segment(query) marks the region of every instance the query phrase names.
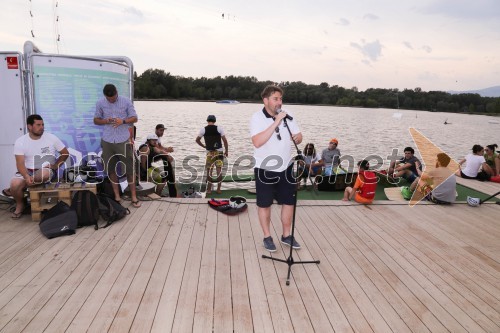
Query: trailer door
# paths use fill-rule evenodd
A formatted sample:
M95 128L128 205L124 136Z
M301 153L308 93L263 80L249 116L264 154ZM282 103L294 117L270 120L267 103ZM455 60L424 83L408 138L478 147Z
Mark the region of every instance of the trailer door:
M16 139L25 134L25 121L26 117L24 88L22 72L23 63L22 62L22 54L15 52L0 52L0 113L1 117L0 124L0 189L9 188L11 179L17 170L13 153L13 149Z

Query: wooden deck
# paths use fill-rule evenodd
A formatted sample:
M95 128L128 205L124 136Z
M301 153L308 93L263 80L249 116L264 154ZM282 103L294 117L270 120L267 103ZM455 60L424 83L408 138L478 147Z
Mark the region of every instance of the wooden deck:
M145 202L129 216L106 229L94 230L90 227L78 230L75 235L46 240L28 215L14 222L6 211L0 212L0 332L299 332L500 332L500 205L484 204L476 209L460 203L452 206L418 205L412 208L393 202L377 203L368 207L340 202L300 201L297 213L297 238L303 249L294 252L294 260L321 259L321 264L293 265L291 286L284 285L288 265L260 258L265 253L255 203L250 203L247 212L229 217L211 210L203 199L176 199ZM272 217L276 240L281 231L278 208L275 204ZM275 257L286 258L289 249L278 247Z

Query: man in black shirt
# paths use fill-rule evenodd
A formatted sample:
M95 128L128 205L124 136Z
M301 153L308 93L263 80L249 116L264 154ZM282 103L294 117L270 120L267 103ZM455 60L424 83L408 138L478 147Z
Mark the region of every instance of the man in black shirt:
M215 115L209 115L207 118L207 125L201 129L196 139L197 144L206 149L207 153L205 166L207 171L207 189L206 193L210 195L212 188L212 183L215 181L212 175L214 167L216 168L217 176L216 180L217 182L217 193L221 194L222 169L224 158L228 156L228 142L225 136L225 133L222 127L215 125L216 119ZM203 136L205 144L200 141ZM223 151L222 142L225 146Z

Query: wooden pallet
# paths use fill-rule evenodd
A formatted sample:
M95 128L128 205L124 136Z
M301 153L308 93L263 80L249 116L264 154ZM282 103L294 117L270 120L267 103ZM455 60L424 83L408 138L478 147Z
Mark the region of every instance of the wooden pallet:
M61 183L49 184L38 185L29 189L31 205L31 213L33 221L38 222L41 220L41 213L45 210L49 209L55 205L59 201L63 201L69 205L71 205L72 194L76 191L87 190L97 193L96 184L77 183L75 184Z

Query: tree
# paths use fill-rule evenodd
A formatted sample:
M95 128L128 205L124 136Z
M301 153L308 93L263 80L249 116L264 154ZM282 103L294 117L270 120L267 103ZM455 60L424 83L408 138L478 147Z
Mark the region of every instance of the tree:
M284 99L286 103L317 104L393 108L401 107L407 109L454 112L466 111L475 112L500 113L500 103L498 98L481 97L477 94L459 94L453 95L440 91L433 91L425 92L419 87L412 89L392 89L370 88L365 91L361 91L355 86L350 89L324 82L317 84L309 84L299 81L284 81L279 84L285 89ZM247 101L261 102L260 94L264 87L274 83L270 80L258 81L254 76L237 76L231 75L223 77L219 76L212 78L202 77L198 78L175 76L160 69L148 69L141 74L134 72L134 95L135 99L161 98L206 100L215 99L243 99Z

